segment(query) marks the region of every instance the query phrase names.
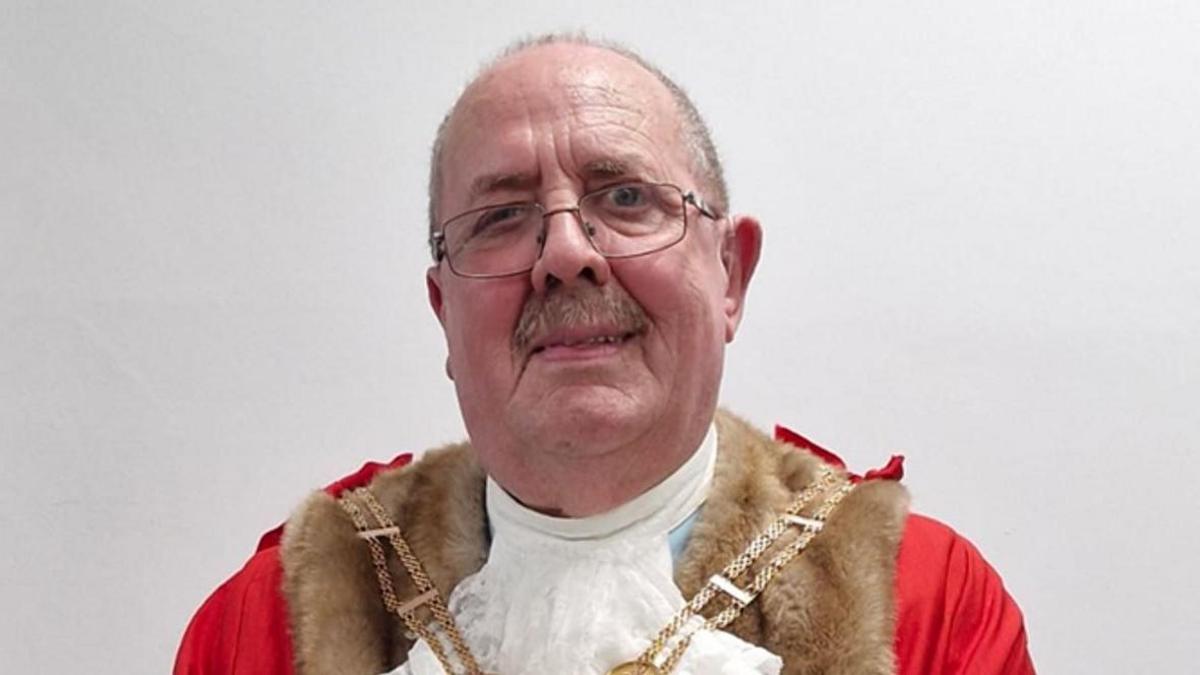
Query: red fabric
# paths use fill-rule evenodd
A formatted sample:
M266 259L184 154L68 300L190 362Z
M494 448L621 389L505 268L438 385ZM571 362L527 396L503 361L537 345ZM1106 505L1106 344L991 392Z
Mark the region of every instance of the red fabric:
M897 623L894 647L899 675L1034 675L1021 614L994 571L970 543L947 526L923 516L911 515L907 520L898 555L895 588ZM245 566L210 596L189 624L176 658L174 675L290 675L294 672L286 606L281 590L282 570L279 555L280 526L263 537L258 550ZM380 470L409 463L411 455L403 455L387 464L367 464L358 472L325 488L333 495L365 484ZM887 467L867 474L865 479L894 479L903 473L899 458L893 458ZM793 433L788 442L832 457L829 463L840 464L841 459Z
M1020 610L1004 589L1000 578L970 542L943 524L920 515L909 515L898 555L895 589L897 612L897 628L894 645L899 675L925 675L935 673L945 675L1033 675L1035 671L1027 647L1026 635Z
M264 534L260 540L255 554L244 567L215 591L199 609L187 628L176 658L173 672L177 675L261 675L270 674L291 675L294 670L286 604L281 592L283 575L279 553L279 546L284 526L280 525ZM348 490L367 485L376 474L384 470L403 466L412 461L412 455L405 453L385 464L368 462L356 472L325 487L324 491L335 497Z
M822 447L796 432L784 426L776 425L774 431L775 440L781 442L789 444L808 451L829 464L842 469L846 468L844 461L836 454Z
M173 672L177 675L263 675L270 674L291 675L294 671L286 605L281 590L283 576L279 555L279 547L275 545L257 552L241 570L216 590L200 608L189 625L177 654Z
M789 444L805 450L831 465L841 469L847 469L846 464L839 456L786 427L775 425L775 440ZM889 480L898 481L902 479L904 474L903 463L904 457L900 455L892 455L885 466L877 469L872 469L862 476L849 472L851 482L858 483L864 480Z

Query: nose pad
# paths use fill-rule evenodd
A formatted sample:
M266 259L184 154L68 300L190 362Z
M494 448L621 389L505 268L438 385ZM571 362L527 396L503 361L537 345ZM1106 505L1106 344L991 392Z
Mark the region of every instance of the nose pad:
M545 247L549 237L550 224L553 217L562 214L574 216L571 220L573 224L577 224L585 235L589 246L594 250L596 249L594 238L597 230L594 225L584 219L581 210L577 207L567 207L547 211L542 214L542 225L537 240L539 251L539 256L544 253ZM571 227L570 223L564 227Z

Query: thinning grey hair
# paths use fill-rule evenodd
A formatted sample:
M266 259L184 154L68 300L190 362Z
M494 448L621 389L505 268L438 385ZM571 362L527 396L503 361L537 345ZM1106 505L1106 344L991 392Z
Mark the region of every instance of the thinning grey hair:
M505 58L534 47L553 44L575 44L603 49L631 60L650 73L668 90L677 108L683 144L689 156L692 173L700 182L708 205L722 215L728 212L728 191L721 162L710 132L699 111L684 89L657 67L629 48L611 41L592 38L581 32L551 33L521 39L508 46L497 56L486 62L463 92ZM428 215L431 252L436 260L436 249L432 237L440 224L437 209L441 194L442 164L450 123L462 101L462 94L439 123L431 153L428 192Z

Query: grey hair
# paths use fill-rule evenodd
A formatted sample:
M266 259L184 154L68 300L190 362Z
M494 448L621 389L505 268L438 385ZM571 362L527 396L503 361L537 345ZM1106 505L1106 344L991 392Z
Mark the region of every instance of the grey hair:
M592 38L581 32L567 33L550 33L518 40L510 45L483 66L467 88L504 59L528 49L550 44L572 44L600 48L629 59L653 75L669 92L676 105L682 132L682 140L689 156L693 173L701 182L707 204L723 215L727 212L729 199L721 162L709 130L697 108L683 88L658 68L629 48L614 42ZM438 225L437 205L441 195L442 161L450 123L462 100L461 95L439 123L431 153L428 193L428 215L431 252L436 256L436 250L432 237Z

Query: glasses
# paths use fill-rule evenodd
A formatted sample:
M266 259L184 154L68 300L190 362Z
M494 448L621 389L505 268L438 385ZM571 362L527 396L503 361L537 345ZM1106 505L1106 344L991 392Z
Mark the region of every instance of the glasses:
M514 202L473 209L448 219L430 239L435 261L447 260L452 271L459 276L475 278L496 278L529 272L540 256L546 241L546 218L561 213L574 213L593 248L606 258L627 258L651 254L674 245L683 239L688 228L688 205L710 219L718 219L718 214L693 192L665 183L631 182L611 186L582 195L576 206L551 210L536 202Z

